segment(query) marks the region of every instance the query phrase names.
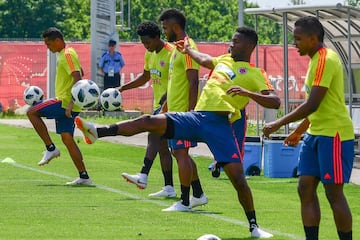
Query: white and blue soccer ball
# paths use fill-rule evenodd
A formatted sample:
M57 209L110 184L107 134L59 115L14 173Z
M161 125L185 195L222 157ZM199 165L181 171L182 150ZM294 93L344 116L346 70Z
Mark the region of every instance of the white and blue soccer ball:
M42 89L40 87L36 86L28 86L24 91L23 96L25 103L31 106L38 102L43 100L44 98L44 93Z
M75 105L79 106L83 109L87 109L94 108L98 104L100 93L99 87L97 85L94 81L86 79L82 79L82 80L77 81L73 86L71 90L72 99Z
M119 90L115 88L108 88L101 93L100 100L101 106L102 106L104 110L110 111L114 111L115 110L120 109L122 102L122 98L121 94Z
M207 234L203 235L196 239L199 240L220 240L222 239L217 236L212 234Z

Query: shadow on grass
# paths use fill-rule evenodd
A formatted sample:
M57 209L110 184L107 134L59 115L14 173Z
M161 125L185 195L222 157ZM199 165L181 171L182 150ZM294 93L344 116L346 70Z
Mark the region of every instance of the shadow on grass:
M43 187L69 187L84 188L96 188L96 185L83 185L79 184L75 185L57 184L40 184L36 186Z

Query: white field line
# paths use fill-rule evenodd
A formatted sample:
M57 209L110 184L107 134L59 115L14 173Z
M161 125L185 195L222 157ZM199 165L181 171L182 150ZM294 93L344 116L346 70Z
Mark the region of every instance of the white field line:
M133 194L106 186L101 184L94 184L94 186L98 188L106 191L115 193L137 200L139 200L157 205L164 207L168 207L168 203L162 202L158 200L153 200L145 198L135 194ZM200 214L214 219L241 226L248 229L248 223L240 220L216 214L210 212L193 210L192 213L195 214ZM43 174L53 176L64 179L69 180L74 180L71 177L56 173L42 170L34 168L14 162L15 163L7 163L16 167ZM282 232L274 230L264 229L270 232L276 236L284 236L290 239L299 240L303 240L304 238L296 235Z

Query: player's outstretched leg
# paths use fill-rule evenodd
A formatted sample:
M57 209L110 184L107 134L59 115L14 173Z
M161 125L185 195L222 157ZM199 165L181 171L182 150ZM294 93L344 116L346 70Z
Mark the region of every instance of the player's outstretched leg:
M87 144L91 144L95 142L98 138L97 130L94 124L86 121L81 118L78 116L76 117L75 118L75 123L78 129L81 130L84 136L84 140Z

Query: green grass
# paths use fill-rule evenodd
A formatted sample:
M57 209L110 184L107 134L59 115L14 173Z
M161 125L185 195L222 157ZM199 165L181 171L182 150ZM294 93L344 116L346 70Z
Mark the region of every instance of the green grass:
M147 189L140 191L133 185L126 182L120 177L121 172L135 173L140 170L145 149L100 141L92 145L86 145L77 137L90 176L97 186L93 187L65 186L65 182L77 177L76 170L58 135L50 134L63 155L42 168L36 165L42 156L43 144L33 129L18 128L0 124L0 162L7 157L15 160L16 164L0 163L0 239L97 239L152 239L183 240L194 239L206 233L211 233L219 236L224 240L250 239L246 218L230 182L223 172L218 179L212 178L207 168L212 160L195 156L203 187L209 199L209 203L192 213L165 213L160 210L174 203L175 199L150 199L147 195L160 189L163 183L158 159L156 160L149 176L149 184ZM281 179L272 179L261 176L249 178L248 182L252 189L259 223L264 228L276 235L273 239L304 239L300 215L299 200L296 192L297 180L293 178ZM338 239L330 210L324 195L324 190L320 186L319 193L322 210L322 218L320 232L320 239ZM360 211L358 201L359 187L351 184L346 186L345 190L352 210L354 226L354 239L360 239L360 230L357 226L360 219ZM174 179L177 192L179 195L179 186L176 163L174 163Z

